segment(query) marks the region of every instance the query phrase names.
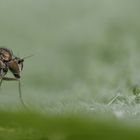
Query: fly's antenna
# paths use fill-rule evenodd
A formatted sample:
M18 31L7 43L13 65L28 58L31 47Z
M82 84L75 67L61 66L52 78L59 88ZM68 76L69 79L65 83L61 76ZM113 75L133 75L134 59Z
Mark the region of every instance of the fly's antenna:
M19 92L19 96L21 103L26 110L27 108L27 106L26 106L22 97L21 84L20 80L18 80L18 84Z
M34 56L33 53L32 55L26 56L22 58L23 60L31 57Z

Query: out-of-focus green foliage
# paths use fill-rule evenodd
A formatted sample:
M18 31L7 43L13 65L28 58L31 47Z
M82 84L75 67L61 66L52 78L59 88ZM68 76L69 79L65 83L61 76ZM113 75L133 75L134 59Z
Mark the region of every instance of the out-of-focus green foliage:
M42 115L38 112L31 112L27 111L17 112L11 112L1 111L0 114L0 138L3 140L8 140L10 137L10 140L64 140L80 140L103 139L107 140L118 139L122 140L127 138L129 140L138 139L140 138L139 133L139 127L136 127L128 125L123 122L119 122L114 118L110 119L105 117L103 121L100 117L97 119L98 116L89 114L88 116L84 114L75 114L71 115L67 114L59 115L54 115L52 116L48 114Z

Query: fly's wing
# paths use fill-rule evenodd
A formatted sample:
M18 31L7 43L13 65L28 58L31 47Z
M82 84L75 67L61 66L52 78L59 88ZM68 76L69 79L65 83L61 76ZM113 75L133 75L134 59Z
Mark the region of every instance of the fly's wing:
M6 48L0 48L0 60L4 62L7 62L11 60L12 59L12 55L13 55L12 51Z

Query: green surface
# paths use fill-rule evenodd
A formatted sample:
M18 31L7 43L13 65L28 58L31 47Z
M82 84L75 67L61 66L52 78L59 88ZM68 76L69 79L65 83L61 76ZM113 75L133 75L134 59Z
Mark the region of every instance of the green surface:
M22 92L24 100L29 110L25 110L19 100L17 82L4 82L0 90L0 139L3 140L19 140L62 140L103 139L139 139L140 118L140 98L139 94L140 90L140 18L140 2L136 0L105 0L70 0L26 0L22 1L16 0L0 0L0 45L5 46L13 50L14 54L18 56L23 57L34 54L34 56L25 61L21 79L22 85ZM9 72L8 76L13 76Z
M17 140L82 140L101 139L110 140L115 139L113 140L122 139L122 140L127 138L129 140L135 139L139 139L140 138L139 133L139 129L140 127L129 125L125 123L114 118L110 119L106 116L106 118L104 115L104 120L103 120L96 114L97 115L85 114L72 114L54 115L52 116L48 114L42 115L41 113L37 112L22 112L9 112L1 111L0 114L0 124L1 122L0 131L0 139L4 139Z

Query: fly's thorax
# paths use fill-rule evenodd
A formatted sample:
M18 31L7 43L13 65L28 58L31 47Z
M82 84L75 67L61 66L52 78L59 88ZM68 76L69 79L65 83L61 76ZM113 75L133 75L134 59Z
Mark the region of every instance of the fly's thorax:
M6 48L0 48L0 60L4 61L2 62L7 62L11 60L13 55L12 51Z

